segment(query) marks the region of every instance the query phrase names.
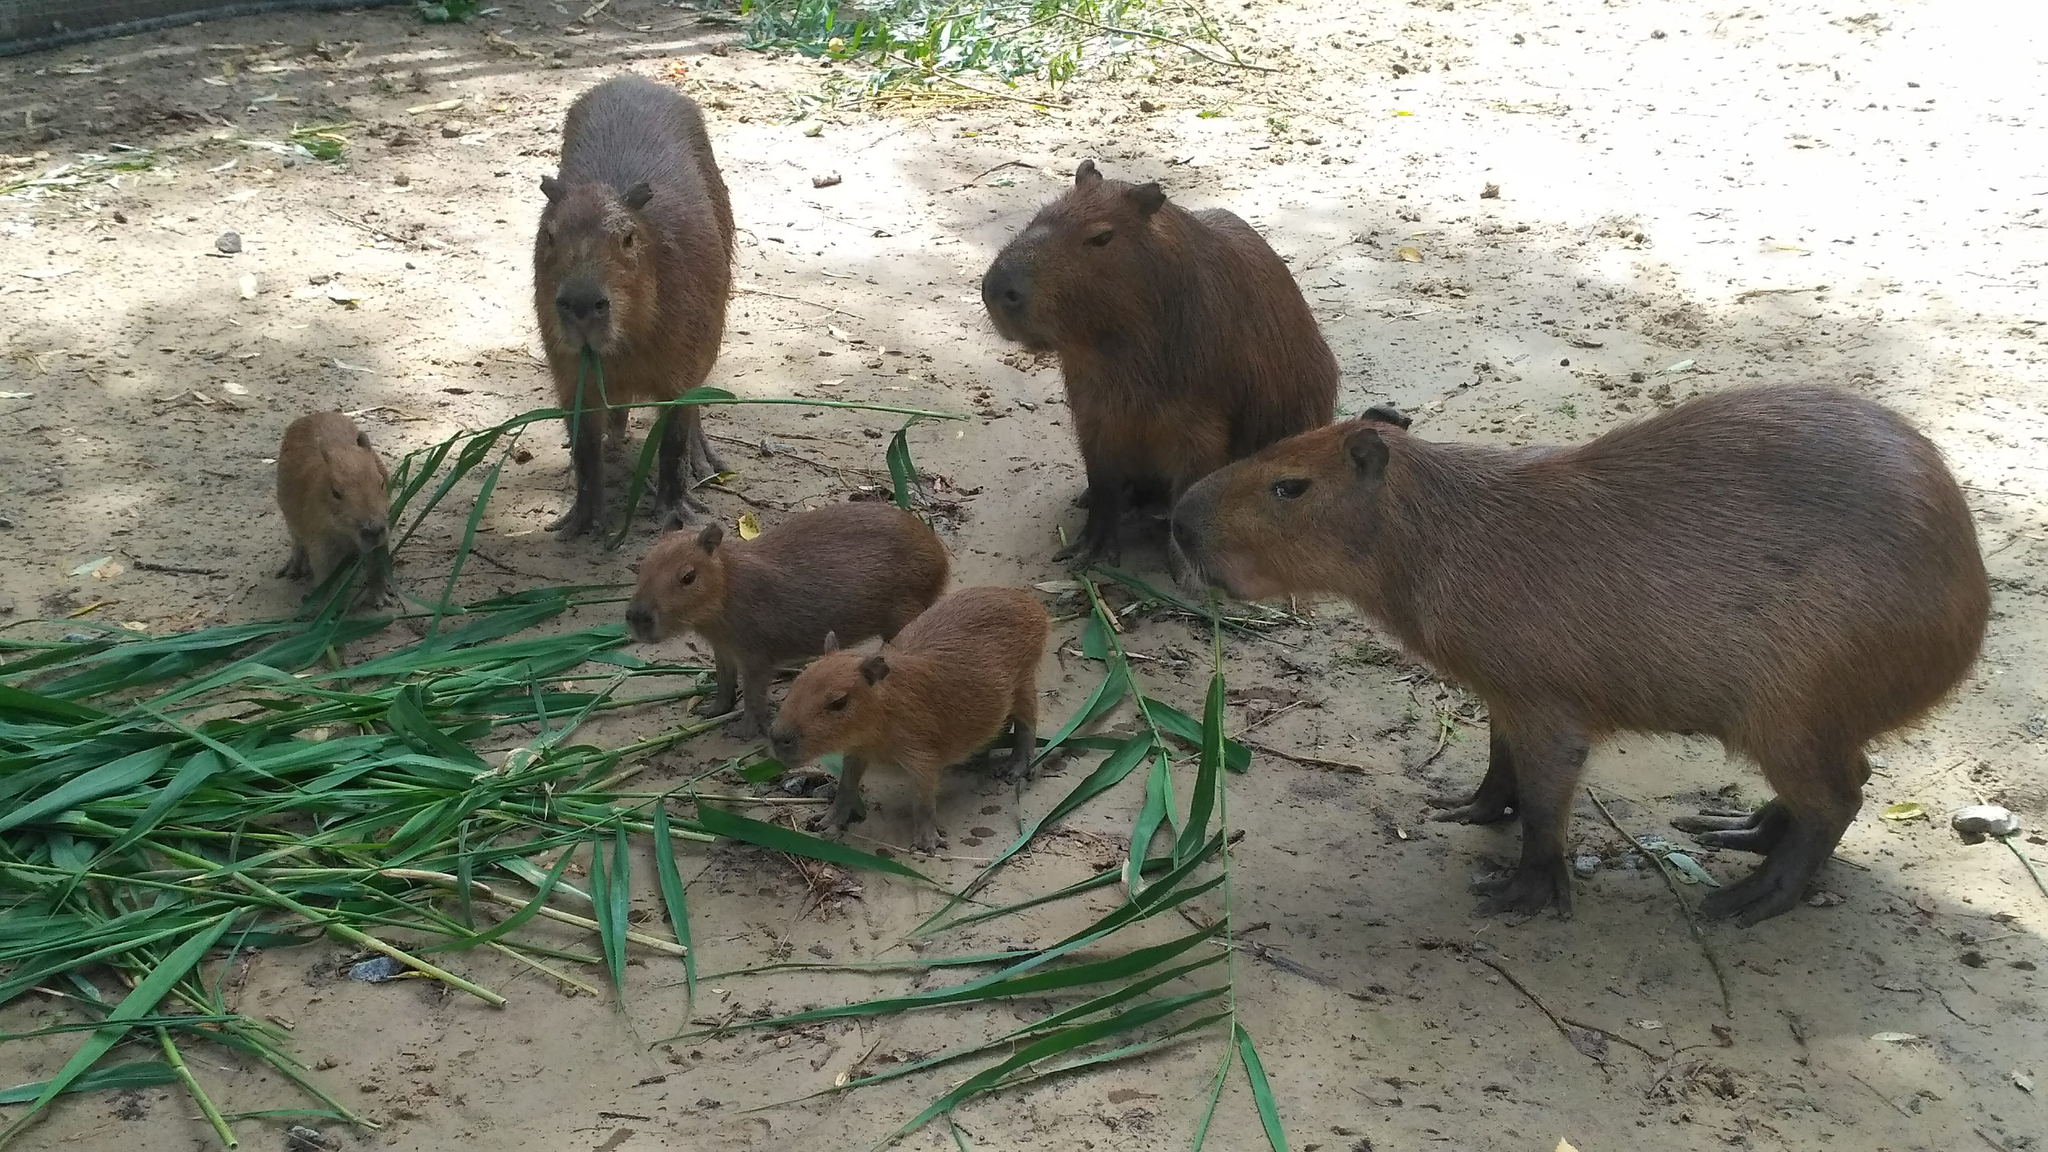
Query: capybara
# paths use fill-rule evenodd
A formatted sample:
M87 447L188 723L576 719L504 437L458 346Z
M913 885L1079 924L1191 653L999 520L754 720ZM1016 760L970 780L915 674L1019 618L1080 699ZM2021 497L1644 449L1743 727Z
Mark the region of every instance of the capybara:
M290 579L312 578L323 583L337 568L359 556L366 557L366 582L357 602L370 608L383 607L392 600L385 581L389 566L387 467L368 439L346 415L334 410L305 415L289 424L277 456L277 500L292 539L291 557L277 575Z
M545 199L534 250L534 302L560 407L568 411L576 492L571 509L549 527L567 536L602 530L604 516L603 440L623 434L625 411L606 406L672 399L705 382L719 354L730 284L734 226L729 202L698 107L687 97L644 78L628 75L603 82L576 100L566 115L558 176L541 179ZM696 405L674 410L659 448L655 498L673 519L685 522L704 506L689 493L692 485L724 470L706 438ZM588 355L593 353L602 374L585 371Z
M836 751L845 754L833 804L810 827L840 832L865 814L860 781L870 764L894 764L909 776L913 784L911 846L933 853L945 842L936 822L936 799L942 770L967 758L1010 725L1014 740L1007 771L1028 780L1036 743L1036 675L1048 630L1047 613L1032 593L1012 588L975 587L957 590L932 605L875 653L835 648L806 667L791 685L771 731L771 747L785 765L793 766Z
M1159 184L1105 180L1092 160L1081 162L1070 190L1046 206L998 255L982 279L982 299L999 335L1058 355L1087 477L1085 527L1057 558L1115 556L1120 521L1128 508L1172 500L1203 475L1285 437L1332 421L1338 367L1287 267L1255 229L1225 209L1188 211L1170 202Z
M940 597L949 573L949 558L933 531L917 517L893 505L879 502L848 502L802 512L748 540L728 539L715 521L696 532L670 531L644 556L626 618L636 638L653 643L688 628L711 643L716 663L715 695L698 710L713 716L732 710L737 689L744 693L744 714L731 731L742 740L761 735L769 724L767 690L777 666L823 653L829 634L851 643L877 636L889 639Z
M1615 731L1707 733L1759 765L1777 797L1747 817L1704 816L1679 822L1707 844L1768 854L1748 878L1706 896L1700 911L1750 924L1792 908L1857 813L1869 771L1865 745L1927 713L1963 679L1978 654L1988 614L1988 584L1969 509L1936 448L1897 414L1873 402L1819 385L1723 390L1572 447L1511 449L1427 442L1384 419L1352 420L1284 441L1195 485L1173 513L1174 536L1211 578L1241 597L1323 592L1345 595L1415 653L1483 698L1491 715L1489 768L1476 793L1438 818L1475 823L1520 816L1522 859L1511 876L1486 884L1482 911L1571 910L1563 843L1590 740Z

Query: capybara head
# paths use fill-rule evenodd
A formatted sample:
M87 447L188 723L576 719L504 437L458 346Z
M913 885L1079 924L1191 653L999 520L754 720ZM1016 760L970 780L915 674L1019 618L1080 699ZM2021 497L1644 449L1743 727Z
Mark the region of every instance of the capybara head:
M727 593L727 572L722 548L723 528L714 521L696 532L671 531L661 537L642 559L633 596L625 615L635 637L642 642L654 642L717 617L724 610Z
M1366 417L1323 427L1279 441L1255 455L1222 468L1193 485L1172 510L1172 536L1186 557L1212 582L1237 598L1252 600L1289 593L1342 592L1357 586L1359 566L1368 560L1390 461L1389 441L1404 434L1408 419L1396 410L1375 408Z
M659 239L641 211L654 196L648 184L639 182L621 194L604 184L592 182L567 185L552 177L542 177L542 189L549 202L542 214L535 245L535 281L544 316L551 316L552 324L544 323L549 339L568 352L580 353L586 348L602 356L615 353L620 345L652 323L657 294L656 268Z
M345 526L352 532L361 551L367 553L384 546L388 538L387 468L366 435L358 431L353 446L337 450L323 449L328 484L326 491L315 494L337 523Z
M863 742L879 726L886 704L881 698L881 686L890 673L886 654L837 648L836 636L827 635L825 653L806 667L792 682L770 731L771 748L778 761L792 767L833 752L843 751Z
M999 335L1040 351L1089 340L1094 332L1131 325L1145 313L1144 304L1164 271L1165 258L1155 241L1152 224L1168 198L1158 183L1135 184L1105 179L1090 159L1078 165L1072 189L1039 211L1027 228L1006 245L983 276L982 299Z

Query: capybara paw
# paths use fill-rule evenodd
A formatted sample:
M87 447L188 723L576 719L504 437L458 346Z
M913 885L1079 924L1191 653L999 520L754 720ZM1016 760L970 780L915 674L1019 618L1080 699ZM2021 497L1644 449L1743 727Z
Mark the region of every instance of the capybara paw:
M1089 507L1092 502L1092 488L1085 487L1071 502L1071 507L1084 509Z
M294 555L277 571L277 577L290 580L301 580L310 576L310 564L306 556Z
M1775 867L1768 859L1741 882L1709 893L1699 905L1699 914L1706 919L1734 918L1738 926L1747 927L1786 912L1798 904L1804 893L1807 878L1791 868Z
M727 725L727 734L735 739L744 741L757 739L761 736L764 729L758 718L749 713L742 713L739 717Z
M380 610L398 604L399 598L385 586L372 586L364 590L357 598L356 605L359 609Z
M1453 822L1465 824L1489 824L1507 819L1514 814L1512 801L1476 795L1469 797L1429 797L1426 802L1431 808L1440 809L1430 817L1435 822Z
M571 507L570 511L546 527L548 531L557 533L565 540L600 530L601 518L595 509L585 506L579 502Z
M945 833L934 826L914 833L912 838L911 847L918 851L928 855L936 855L948 846L948 840Z
M1671 822L1674 828L1693 834L1693 839L1702 846L1767 854L1775 848L1789 828L1789 814L1774 801L1752 812L1744 812L1710 808L1697 815L1676 817Z
M1569 872L1561 858L1552 866L1533 868L1525 864L1518 867L1510 874L1474 882L1473 891L1483 896L1476 909L1477 915L1488 916L1509 913L1530 917L1555 904L1560 919L1569 919L1572 912L1572 897Z
M1002 761L996 773L998 779L1008 782L1020 781L1029 782L1033 775L1033 762L1029 755L1017 755L1013 754Z
M843 833L851 824L863 820L865 816L864 806L853 804L842 804L840 796L835 796L834 802L823 815L813 817L805 824L809 830L831 834Z

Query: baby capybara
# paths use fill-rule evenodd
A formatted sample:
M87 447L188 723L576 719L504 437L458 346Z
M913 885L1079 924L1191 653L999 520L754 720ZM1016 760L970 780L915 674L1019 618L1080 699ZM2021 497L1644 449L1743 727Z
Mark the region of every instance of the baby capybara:
M998 255L982 279L982 299L1000 336L1058 354L1088 482L1085 529L1058 557L1115 555L1120 519L1131 505L1171 500L1208 473L1280 439L1332 421L1337 385L1337 365L1286 265L1252 227L1225 209L1190 212L1169 201L1158 183L1135 184L1103 178L1092 160L1080 163L1071 190L1045 207Z
M1707 895L1700 911L1750 924L1792 908L1859 810L1870 740L1921 718L1956 686L1975 662L1986 624L1989 588L1968 507L1935 446L1888 408L1828 387L1776 385L1717 392L1574 447L1505 449L1424 441L1389 420L1356 420L1289 439L1194 486L1173 513L1175 537L1209 575L1236 594L1342 593L1414 652L1485 699L1491 715L1490 765L1477 793L1438 818L1478 823L1520 815L1522 859L1511 876L1487 885L1482 911L1571 909L1564 841L1589 742L1611 731L1704 732L1758 763L1777 797L1749 817L1684 819L1704 843L1768 854L1745 880Z
M837 648L806 667L792 684L770 734L775 756L790 767L835 751L845 754L833 805L810 827L838 832L865 815L860 782L870 764L894 764L911 777L914 789L911 845L932 853L944 843L936 822L936 799L941 772L984 746L1008 724L1014 732L1008 771L1028 778L1036 744L1036 676L1048 629L1047 614L1034 596L1020 589L981 587L956 590L927 609L875 654Z
M389 566L387 468L365 434L345 415L335 410L302 416L288 426L277 456L277 499L292 540L291 556L277 575L289 579L313 578L316 584L323 582L338 568L360 556L366 558L366 584L357 602L371 608L386 606L392 599L385 580Z
M705 382L719 353L729 292L734 226L727 196L698 107L687 97L646 79L628 75L604 82L579 97L566 115L558 176L541 180L546 199L534 251L534 301L560 407L568 411L576 491L573 506L549 528L570 536L602 529L604 514L603 439L623 433L625 412L606 405L672 399ZM656 489L658 503L681 522L703 506L690 495L691 485L724 470L705 437L695 405L674 410L659 448ZM587 354L594 354L602 374L585 371Z
M933 531L917 517L893 505L879 502L848 502L802 512L751 540L727 539L719 524L665 534L643 558L626 619L638 640L654 643L682 630L694 630L711 643L716 663L715 695L698 710L713 716L732 710L737 689L744 693L744 714L731 731L746 740L767 730L767 689L777 666L823 653L830 634L851 643L877 636L889 638L939 598L949 574L949 558Z

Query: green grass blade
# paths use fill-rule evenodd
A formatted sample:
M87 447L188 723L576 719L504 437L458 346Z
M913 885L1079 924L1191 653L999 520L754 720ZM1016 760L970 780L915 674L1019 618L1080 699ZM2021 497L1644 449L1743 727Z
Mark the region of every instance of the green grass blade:
M665 801L657 800L653 808L652 819L655 864L658 883L677 943L687 950L683 958L686 988L686 1020L692 1010L697 976L694 949L691 944L686 893L676 862Z
M839 864L895 874L936 886L935 882L920 872L896 861L839 843L733 814L709 804L699 803L697 825L707 832L778 851Z
M1204 726L1185 713L1159 701L1146 698L1145 706L1153 721L1165 732L1197 748L1202 747L1205 737ZM1249 769L1250 753L1246 747L1236 741L1225 738L1222 744L1223 765L1234 773L1241 773Z
M1249 1034L1241 1025L1234 1024L1233 1029L1237 1047L1246 1071L1258 1114L1272 1152L1287 1152L1288 1147L1273 1095L1264 1070Z
M623 827L614 827L613 852L609 866L604 858L605 843L600 836L590 842L591 862L589 873L601 946L618 1007L623 1008L623 987L626 937L630 900L627 843Z
M99 859L104 860L117 856L154 828L168 812L200 785L220 771L224 765L219 754L209 749L195 754L181 767L166 786L160 790L150 805L129 829L99 854Z
M40 796L24 803L0 817L0 832L72 809L84 803L131 790L154 776L170 758L171 748L166 744L136 752L91 770Z
M569 851L563 851L554 865L537 883L535 897L527 904L499 923L464 941L430 946L419 951L425 952L472 947L495 941L520 928L536 916L558 884L573 854Z
M508 445L506 452L500 455L485 476L478 494L465 521L463 534L428 626L426 643L431 645L438 634L442 619L449 609L456 585L473 547L477 526L489 503L502 472L503 466L518 441L515 435L512 445Z
M188 974L225 931L237 913L232 911L223 914L179 945L134 988L106 1018L107 1026L95 1032L29 1103L28 1109L0 1134L0 1149L13 1140L47 1105L125 1036L130 1026L124 1023L150 1014L171 988Z
M0 684L0 716L29 717L72 723L83 723L101 719L104 714L71 702ZM0 670L12 674L22 669L26 661Z
M891 476L893 501L900 508L908 510L912 507L910 497L917 480L917 474L911 458L907 442L907 431L917 421L915 417L909 420L894 434L886 451L886 463Z
M1052 737L1041 745L1035 760L1042 761L1055 749L1062 745L1080 729L1105 714L1122 701L1130 686L1128 678L1121 666L1113 667L1084 703Z
M1208 835L1208 825L1214 810L1220 770L1225 762L1225 738L1223 732L1225 700L1225 682L1220 670L1212 673L1205 707L1197 775L1187 817L1175 851L1175 859L1182 859L1198 849Z
M605 541L605 549L609 551L618 548L630 534L640 499L646 488L648 474L653 467L658 449L671 419L679 416L673 409L665 407L659 410L654 424L645 438L627 487L624 514L618 531Z
M70 1093L117 1089L133 1089L159 1086L177 1080L176 1074L169 1065L161 1061L139 1061L99 1069L79 1075L60 1091ZM0 1090L0 1106L30 1103L42 1094L49 1082L38 1081Z
M1224 1053L1212 1081L1206 1105L1200 1117L1191 1143L1190 1152L1201 1152L1220 1100L1220 1095L1236 1053L1235 1041L1226 1044Z
M1125 886L1135 892L1143 883L1141 871L1156 833L1167 816L1172 800L1170 790L1170 765L1165 749L1155 749L1152 766L1148 776L1145 801L1135 820L1123 877Z

